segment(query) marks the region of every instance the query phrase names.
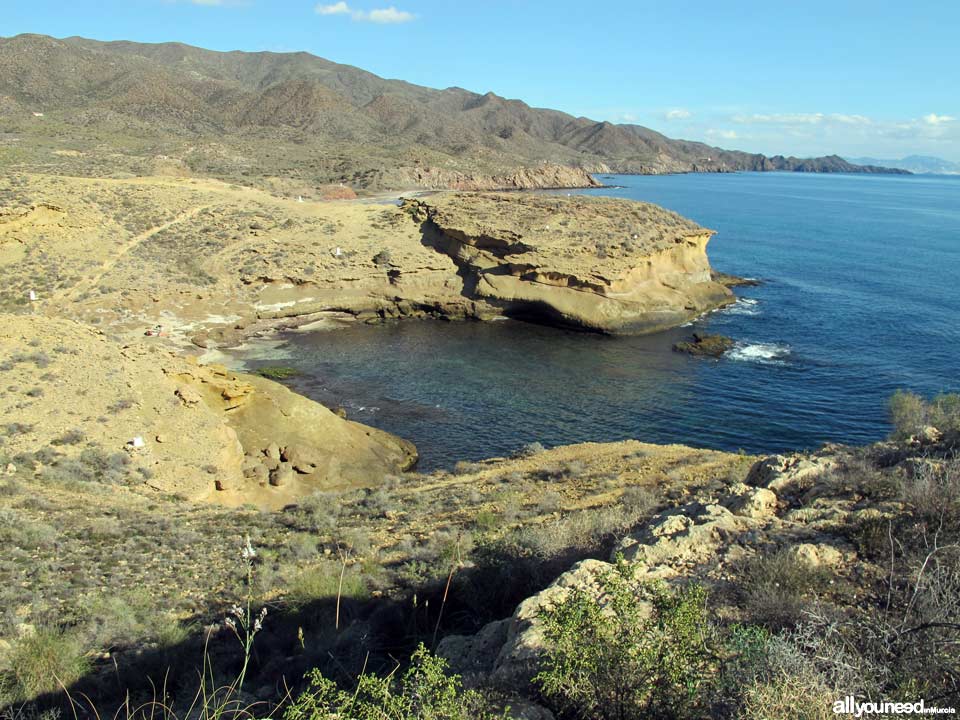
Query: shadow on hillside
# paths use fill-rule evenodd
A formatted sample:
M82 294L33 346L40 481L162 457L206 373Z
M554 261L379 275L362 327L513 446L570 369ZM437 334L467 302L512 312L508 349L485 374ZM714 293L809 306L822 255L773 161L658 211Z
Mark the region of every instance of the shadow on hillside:
M487 622L509 616L520 601L541 589L578 559L606 556L609 548L569 548L545 558L508 543L476 548L471 565L455 572L444 603L445 575L390 598L340 599L340 628L335 627L338 599L327 596L298 607L270 604L263 628L255 638L242 694L238 698L240 707L256 704L256 716L276 716L277 705L302 688L304 674L313 668L349 687L361 672L388 673L405 661L420 642L432 649L444 635L473 633ZM230 608L216 605L192 620L193 630L185 640L165 648L156 645L122 648L97 659L91 672L63 692L46 694L25 706L0 708L0 718L27 718L46 710L59 710L62 717L91 718L122 718L152 715L168 720L186 717L190 704L201 690L203 673L207 690L228 687L239 676L245 659L242 644L224 622ZM161 702L174 713L161 713L156 704Z

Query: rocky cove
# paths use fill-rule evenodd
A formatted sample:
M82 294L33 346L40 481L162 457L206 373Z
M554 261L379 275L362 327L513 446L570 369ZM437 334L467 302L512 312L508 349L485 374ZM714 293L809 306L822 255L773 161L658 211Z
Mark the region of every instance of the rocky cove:
M0 500L6 537L16 550L2 569L3 602L14 611L1 619L0 672L8 668L51 613L65 623L61 635L96 650L69 686L105 708L115 701L116 676L147 693L159 662L183 688L195 677L194 659L207 653L226 676L240 666L235 637L222 622L224 608L245 598L270 610L243 698L274 704L282 687L318 665L350 682L367 667L388 672L413 639L426 639L466 682L514 708L514 717L555 718L529 684L550 652L542 611L573 597L601 598L604 579L624 562L640 586L661 583L670 593L701 585L719 623L754 623L776 634L814 611L814 633L831 639L833 616L882 623L894 651L877 678L919 674L912 638L898 636L879 607L890 571L881 531L922 532L932 507L949 507L957 429L907 423L895 440L860 449L831 445L810 453L759 454L674 444L684 406L707 436L723 437L742 423L706 413L691 379L702 373L712 384L737 362L695 361L669 351L689 330L676 327L715 309L711 324L743 310L705 258L711 231L651 204L595 198L455 193L409 199L397 206L357 202L303 203L209 181L83 180L25 176L31 203L0 221L0 255L14 281L4 292L1 414L5 419ZM410 471L417 454L402 428L376 429L353 407L345 415L265 377L207 362L226 346L247 342L275 365L276 331L288 327L329 355L340 333L364 333L375 354L403 356L406 329L421 330L422 346L396 374L412 379L435 371L417 361L431 353L452 366L436 378L493 411L454 440L461 449L501 430L503 409L524 399L502 380L512 374L521 385L557 367L544 360L562 354L578 376L558 374L556 396L568 399L530 422L531 437L446 467ZM659 442L554 442L545 432L551 419L574 428L631 415L617 401L641 383L652 391L643 407L668 419ZM499 357L500 374L472 376L443 340L443 327L508 333L451 335L470 352ZM952 608L924 604L917 610L899 589L888 606L925 622ZM805 669L818 694L840 691L831 669ZM224 549L245 543L258 557L245 577ZM143 589L164 599L163 615L129 629L144 612ZM898 589L919 565L905 550L894 571ZM940 638L923 630L920 655L936 658ZM786 630L777 640L801 653L802 642ZM20 578L39 571L40 599ZM575 406L577 398L596 399L590 416ZM26 308L15 301L30 289L39 297ZM183 628L171 642L158 627ZM748 401L732 417L752 419ZM763 378L783 369L759 365ZM48 275L31 272L41 258ZM620 438L641 434L624 425ZM388 367L370 362L374 376Z
M396 206L341 201L309 204L279 200L258 191L232 189L219 184L76 181L89 194L137 193L148 204L155 190L180 208L141 208L173 219L150 227L132 228L119 250L101 238L102 263L69 286L42 295L30 320L7 315L3 342L10 355L30 357L30 346L48 358L67 341L79 351L66 355L73 380L30 405L25 428L7 448L19 454L47 444L71 429L57 408L70 407L82 426L118 402L137 409L104 423L86 445L118 453L132 437L147 438L145 451L132 454L148 487L228 504L250 502L274 509L318 490L377 484L382 476L407 469L417 461L414 446L387 433L349 421L267 379L196 363L192 356L293 326L307 331L350 319L368 323L415 318L492 320L507 317L554 326L605 333L647 333L683 323L735 299L725 285L714 280L705 249L712 232L657 206L621 200L514 193L445 193L405 200ZM9 242L25 238L39 251L56 253L65 267L88 260L107 199L95 205L58 196L58 203L26 210L1 228ZM102 393L92 404L82 399L93 378L108 367L123 375L130 398ZM53 248L40 233L54 223L67 239ZM33 255L8 246L7 262L15 269ZM47 178L32 177L36 191L53 196ZM171 443L164 438L192 436L194 443Z

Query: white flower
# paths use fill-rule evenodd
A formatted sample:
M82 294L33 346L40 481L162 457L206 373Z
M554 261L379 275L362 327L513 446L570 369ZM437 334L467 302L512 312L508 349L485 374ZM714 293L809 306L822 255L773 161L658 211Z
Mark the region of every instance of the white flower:
M249 537L247 537L244 547L242 549L242 557L246 560L251 560L256 557L256 552L251 544Z

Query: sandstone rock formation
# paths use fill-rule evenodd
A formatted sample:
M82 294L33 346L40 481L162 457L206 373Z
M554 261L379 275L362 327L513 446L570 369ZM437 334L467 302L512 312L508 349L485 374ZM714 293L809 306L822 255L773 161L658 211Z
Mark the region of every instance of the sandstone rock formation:
M413 445L387 433L342 419L321 405L294 394L275 382L185 360L160 349L143 345L123 346L97 331L66 320L0 314L0 344L5 387L0 396L0 414L4 419L4 453L16 463L29 463L38 472L117 485L146 486L162 492L232 504L251 502L266 507L280 507L299 495L318 490L379 483L385 475L409 468L417 457ZM270 457L272 447L281 447L273 464ZM276 483L272 470L284 479Z
M468 191L580 188L602 187L603 185L584 169L549 163L521 168L506 174L464 173L431 166L425 167L399 168L383 172L379 184L388 187L418 187L428 189L446 189Z
M448 193L427 198L407 200L405 206L422 225L425 243L454 259L465 279L464 293L487 301L506 315L603 332L650 332L682 323L705 311L732 301L730 290L713 281L705 249L712 232L667 210L644 203L596 198L493 194L469 195Z

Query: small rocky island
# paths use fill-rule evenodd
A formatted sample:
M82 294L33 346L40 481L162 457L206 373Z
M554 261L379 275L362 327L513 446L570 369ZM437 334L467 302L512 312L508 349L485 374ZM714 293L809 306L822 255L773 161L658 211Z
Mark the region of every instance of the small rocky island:
M678 342L673 345L673 351L701 357L719 358L725 353L734 347L734 341L724 335L693 333L691 340Z

